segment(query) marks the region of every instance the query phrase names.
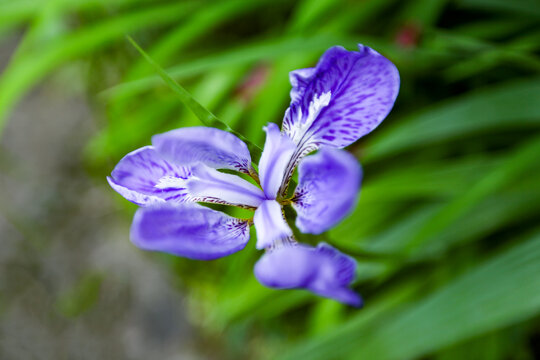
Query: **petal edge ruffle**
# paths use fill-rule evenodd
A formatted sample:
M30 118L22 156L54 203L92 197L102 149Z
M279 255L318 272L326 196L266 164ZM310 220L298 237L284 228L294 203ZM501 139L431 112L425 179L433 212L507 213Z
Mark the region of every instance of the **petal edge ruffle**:
M342 148L354 142L377 127L392 109L399 90L399 73L394 64L369 47L358 45L359 51L349 51L339 46L332 47L325 52L315 68L301 69L291 73L290 77L293 88L291 92L291 104L285 113L282 129L299 146L293 157L295 165L298 159L322 145L338 148Z

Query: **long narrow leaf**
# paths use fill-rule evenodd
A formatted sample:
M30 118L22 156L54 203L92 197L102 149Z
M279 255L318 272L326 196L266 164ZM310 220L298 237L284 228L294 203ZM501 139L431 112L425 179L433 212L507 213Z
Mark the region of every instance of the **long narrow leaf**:
M78 30L59 38L55 39L35 53L29 51L6 67L0 78L0 134L6 122L7 116L17 102L29 89L40 81L46 75L57 67L82 55L90 53L95 50L108 44L112 41L120 38L130 31L147 27L154 27L175 21L188 14L189 10L199 3L195 1L190 3L167 4L147 8L131 13L105 20L97 24Z
M321 360L330 358L349 359L391 360L412 359L429 353L443 347L465 340L492 330L504 327L534 316L540 311L540 233L536 233L522 243L477 266L434 293L398 312L389 314L377 322L363 322L347 323L329 335L306 341L277 358L282 360L303 359Z
M248 146L249 150L259 156L262 151L259 147L252 143L242 135L232 129L194 99L188 91L180 85L145 52L129 35L128 40L154 69L169 87L179 98L182 103L191 110L196 117L206 126L218 128L222 130L228 131L234 134L244 141Z
M488 130L514 128L518 127L533 128L540 128L540 104L537 100L537 95L540 91L540 78L514 81L463 95L458 98L446 101L420 113L413 114L404 119L399 119L399 126L375 133L369 147L366 148L366 154L363 163L378 160L405 151L440 142L453 140L465 135L478 134Z

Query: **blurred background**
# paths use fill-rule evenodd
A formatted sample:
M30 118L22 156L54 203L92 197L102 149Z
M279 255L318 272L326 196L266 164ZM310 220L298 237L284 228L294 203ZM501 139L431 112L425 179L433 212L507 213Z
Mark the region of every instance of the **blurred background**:
M540 349L540 3L536 0L300 0L153 1L149 0L0 0L0 359L426 359L539 359ZM305 241L326 241L358 259L358 278L354 286L365 298L365 308L357 310L300 290L276 291L260 286L251 270L260 254L252 241L243 252L208 263L140 251L129 242L129 224L136 208L111 190L104 179L123 155L150 142L150 135L179 127L201 125L125 39L130 34L161 66L222 120L260 146L263 142L262 126L269 122L280 123L289 101L288 71L314 65L325 49L337 44L353 50L358 42L372 47L396 63L401 75L401 90L393 111L377 130L349 147L363 165L366 178L355 213L326 234Z

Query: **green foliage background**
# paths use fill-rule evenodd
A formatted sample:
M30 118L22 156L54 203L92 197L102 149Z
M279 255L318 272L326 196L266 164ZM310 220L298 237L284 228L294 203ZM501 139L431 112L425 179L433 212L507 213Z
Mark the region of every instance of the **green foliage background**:
M10 111L27 92L61 67L73 66L86 77L87 91L101 122L99 133L86 145L85 165L96 179L103 179L125 153L149 143L152 134L183 126L201 125L198 119L184 107L175 94L124 37L130 34L160 66L223 122L261 147L263 140L262 126L269 122L280 123L289 100L288 71L313 65L328 47L339 44L353 50L358 42L369 45L393 61L401 73L401 91L394 109L379 128L350 147L364 167L365 177L359 203L352 216L321 237L300 239L307 242L326 241L358 258L359 266L355 288L365 297L365 309L358 310L299 291L276 291L259 286L251 271L258 256L253 240L244 251L215 262L199 262L150 253L157 265L169 269L189 298L189 309L203 335L219 340L229 358L280 359L531 359L540 356L540 91L540 4L534 0L362 0L286 0L164 1L136 0L0 0L0 36L23 30L24 37L0 79L0 130L5 126ZM71 317L78 313L71 303L65 304ZM126 205L126 217L136 208Z

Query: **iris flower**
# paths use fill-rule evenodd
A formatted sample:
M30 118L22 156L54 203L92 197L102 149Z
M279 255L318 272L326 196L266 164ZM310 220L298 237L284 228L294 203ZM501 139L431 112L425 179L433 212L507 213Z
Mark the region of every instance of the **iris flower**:
M249 240L250 226L255 225L257 236L256 248L266 250L254 268L255 277L264 285L279 289L299 288L355 306L361 306L361 297L350 288L355 276L356 261L325 243L313 247L297 243L283 213L283 206L292 206L297 214L295 225L303 233L320 234L341 221L354 207L362 176L360 165L353 156L342 149L373 130L390 113L399 89L399 75L395 66L387 59L368 47L359 45L359 51L348 51L341 47L332 47L323 54L316 67L297 70L290 73L291 103L285 114L281 131L275 123L265 126L266 140L257 171L253 166L247 145L235 135L215 128L203 127L182 128L153 136L152 144L131 152L120 161L108 179L110 185L125 198L141 206L136 212L131 228L131 241L141 249L164 252L193 259L208 260L223 257L243 249ZM251 219L238 219L198 203L213 203L240 207L255 210ZM298 185L289 191L292 175L298 166ZM242 173L253 178L251 182L233 173Z

